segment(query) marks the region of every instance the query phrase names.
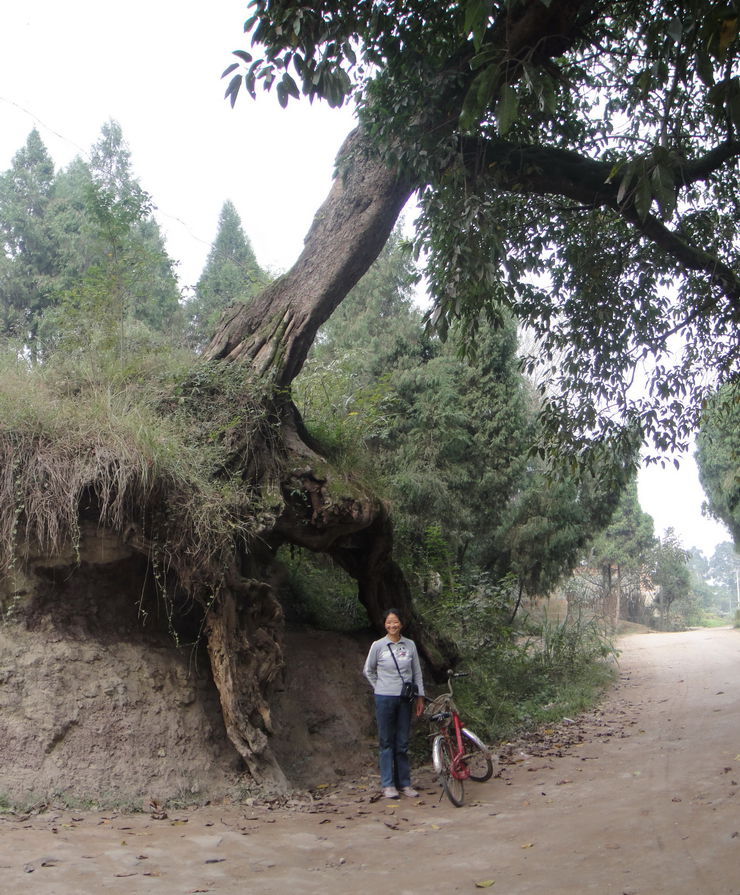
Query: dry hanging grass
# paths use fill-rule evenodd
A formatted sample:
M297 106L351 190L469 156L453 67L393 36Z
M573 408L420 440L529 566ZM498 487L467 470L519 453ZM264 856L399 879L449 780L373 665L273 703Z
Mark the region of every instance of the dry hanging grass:
M172 381L81 382L58 376L53 368L32 368L16 355L6 353L0 361L0 575L14 565L21 547L53 556L78 546L81 513L94 516L100 525L120 534L135 527L160 572L175 571L180 589L207 602L217 593L239 546L242 550L272 516L258 487L228 473L227 455L234 437L257 457L269 436L269 421L258 395L250 399L249 385L240 372L199 368L179 391Z

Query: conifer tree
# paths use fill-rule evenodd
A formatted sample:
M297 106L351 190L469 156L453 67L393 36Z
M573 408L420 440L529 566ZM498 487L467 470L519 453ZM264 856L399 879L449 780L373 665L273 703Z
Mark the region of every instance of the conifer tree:
M152 214L152 201L135 177L131 163L131 154L118 123L112 120L103 125L100 138L92 148L89 164L77 158L56 178L56 200L49 214L62 261L55 284L55 301L45 314L43 333L47 350L62 342L68 348L89 345L92 332L98 334L94 340L98 348L115 347L119 354L125 351L127 343L145 336L145 331L164 334L179 326L179 293L172 262L168 255L160 229Z
M203 270L195 288L195 296L187 305L192 341L198 346L202 346L211 336L222 312L230 305L236 302L246 302L266 285L269 279L259 265L249 240L244 232L240 218L233 203L227 200L223 205L219 216L217 234Z
M52 300L54 281L59 265L58 245L50 228L49 210L54 198L54 165L38 132L35 128L30 132L25 145L14 156L9 170L0 177L0 238L3 250L0 258L0 332L22 339L34 352L39 319Z
M698 437L696 458L699 468L700 480L708 499L708 508L712 515L726 524L732 534L736 548L740 546L740 386L736 383L728 383L706 404Z

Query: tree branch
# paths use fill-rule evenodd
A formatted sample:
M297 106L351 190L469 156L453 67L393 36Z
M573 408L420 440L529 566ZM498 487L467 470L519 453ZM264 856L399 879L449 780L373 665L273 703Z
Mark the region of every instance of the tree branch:
M652 215L642 219L631 199L618 203L619 182L609 181L613 165L609 162L597 161L572 151L540 146L521 146L503 141L486 141L478 139L465 139L461 148L466 167L475 176L492 178L496 188L521 193L562 196L592 208L607 206L688 270L705 273L713 285L720 289L730 304L735 319L740 319L740 276L715 256L691 244ZM682 185L703 179L727 161L740 156L740 142L733 142L720 145L695 161L688 163L682 170Z
M679 167L677 172L679 176L678 181L679 186L687 186L698 181L705 180L708 176L716 171L729 161L740 157L740 141L734 140L728 140L709 151L702 157L689 161Z

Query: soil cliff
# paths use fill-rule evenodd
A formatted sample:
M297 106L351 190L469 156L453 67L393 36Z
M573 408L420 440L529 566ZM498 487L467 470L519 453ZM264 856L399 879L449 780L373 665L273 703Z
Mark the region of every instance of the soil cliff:
M226 732L206 652L191 645L199 631L178 645L162 601L158 601L144 557L98 528L85 532L76 556L29 556L8 580L2 597L3 619L0 625L0 799L27 805L60 798L72 804L138 804L151 798L200 802L227 795L244 795L253 784ZM360 673L371 632L356 638L295 627L284 632L283 651L285 666L275 689L272 706L273 748L291 787L309 787L367 767L372 760L372 725L370 692Z

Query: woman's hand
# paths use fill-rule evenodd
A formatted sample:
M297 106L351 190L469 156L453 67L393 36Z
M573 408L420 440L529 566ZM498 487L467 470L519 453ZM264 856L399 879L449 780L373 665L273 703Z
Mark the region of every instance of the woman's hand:
M417 719L421 717L423 713L424 709L424 696L417 696L416 702L415 715Z

